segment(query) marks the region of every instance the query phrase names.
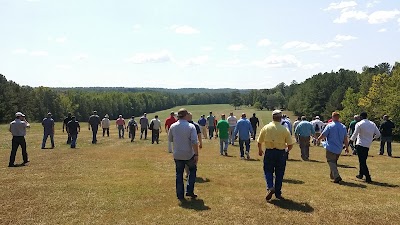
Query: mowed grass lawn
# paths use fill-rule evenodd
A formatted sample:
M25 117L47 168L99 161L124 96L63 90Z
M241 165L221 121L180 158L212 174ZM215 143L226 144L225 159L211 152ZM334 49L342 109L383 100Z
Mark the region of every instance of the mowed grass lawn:
M332 183L329 178L329 170L325 158L325 150L320 147L311 147L311 162L304 162L300 160L299 148L296 144L287 163L283 192L284 200L265 201L266 188L262 167L262 157L258 157L256 141L251 143L251 161L239 160L239 146L229 146L228 152L230 157L219 156L219 140L204 140L204 146L200 153L198 168L198 176L195 191L199 196L198 200L180 204L175 195L175 167L171 153L167 153L166 133L162 132L159 145L152 145L149 140L137 140L132 144L127 137L119 140L115 126L111 128L111 138L99 136L97 145L91 145L91 134L85 122L81 122L82 131L79 135L77 149L71 149L65 144L66 136L60 123L56 124L56 149L41 150L42 129L40 124L33 124L27 135L28 151L31 163L26 167L7 168L11 144L11 136L6 125L0 125L0 224L7 224L399 224L400 218L400 159L377 155L378 143L374 143L368 161L374 183L368 184L355 178L358 171L358 161L356 156L343 156L339 159L341 176L345 182L341 185ZM254 109L246 108L235 110L229 105L207 105L205 106L186 106L194 115L195 120L202 114L207 114L211 110L217 115L232 111L239 117L243 111L250 116ZM271 113L266 111L256 111L263 125L270 121ZM393 147L395 156L400 157L400 145L396 143ZM164 121L171 110L166 110L158 113ZM20 148L17 153L17 163L22 162Z

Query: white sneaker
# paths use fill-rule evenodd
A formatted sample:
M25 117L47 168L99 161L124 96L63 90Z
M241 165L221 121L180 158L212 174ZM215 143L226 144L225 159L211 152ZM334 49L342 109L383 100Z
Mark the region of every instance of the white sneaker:
M241 156L241 160L244 160L246 158L242 157Z
M250 159L250 156L248 151L245 152L247 159Z

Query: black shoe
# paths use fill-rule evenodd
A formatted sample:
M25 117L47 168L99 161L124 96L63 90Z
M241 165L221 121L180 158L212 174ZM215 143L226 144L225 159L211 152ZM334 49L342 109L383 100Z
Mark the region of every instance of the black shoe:
M342 180L342 178L340 177L336 177L338 178L335 178L333 182L336 183L340 183Z
M181 202L185 202L187 200L183 197L178 197L178 200Z
M356 175L356 178L361 179L363 179L363 175Z
M19 167L17 165L13 164L9 164L8 167Z
M197 198L198 196L196 194L192 193L186 193L186 196L191 197L193 199Z
M268 190L268 193L266 197L266 200L269 201L272 197L275 192L275 190L276 189L272 188Z
M367 177L366 180L367 183L372 183L371 177Z
M24 162L23 161L22 165L25 165L29 163L30 161L29 160Z
M277 199L281 200L285 200L285 198L284 197L280 195L281 196L276 196Z

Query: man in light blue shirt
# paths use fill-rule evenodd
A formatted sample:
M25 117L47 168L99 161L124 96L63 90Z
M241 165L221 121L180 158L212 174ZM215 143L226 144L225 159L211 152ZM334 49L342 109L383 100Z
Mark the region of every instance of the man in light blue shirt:
M250 122L246 117L246 113L243 113L240 120L239 119L235 128L233 136L236 136L239 132L239 138L240 156L243 161L244 157L244 154L246 154L247 159L250 159L249 150L250 152L250 135L253 135L253 129ZM246 152L244 152L244 144L246 147Z
M323 144L324 148L326 148L326 156L328 164L330 168L330 178L334 180L334 183L340 183L342 179L339 174L337 166L337 162L341 153L343 149L343 143L345 144L346 152L347 153L349 152L348 147L348 141L346 127L341 123L339 121L340 116L338 112L332 112L332 123L329 123L318 138L318 142L322 139L326 138L326 140Z
M297 126L295 130L295 135L298 136L300 148L301 150L301 157L304 161L308 161L309 159L310 135L315 135L315 131L313 125L309 122L305 116L302 116L301 119L302 120Z

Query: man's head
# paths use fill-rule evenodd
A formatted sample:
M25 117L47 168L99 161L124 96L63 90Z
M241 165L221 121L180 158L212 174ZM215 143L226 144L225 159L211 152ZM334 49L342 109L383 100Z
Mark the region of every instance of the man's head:
M303 115L302 117L301 115L301 120L304 121L308 120L307 119L307 117Z
M226 117L225 114L221 114L221 119L224 120L225 120ZM233 116L233 113L232 114Z
M319 116L315 116L316 121L317 120L320 120L320 117Z
M191 112L188 112L187 119L188 121L192 121L193 116Z
M201 118L204 118L205 116L206 115L201 115Z
M233 116L233 112L230 112L230 116Z
M360 121L360 115L356 114L358 115L354 115L354 120L356 121Z
M178 118L181 119L187 119L188 111L184 108L182 108L178 110Z
M212 111L211 112L210 110L209 115L212 115Z
M273 121L277 122L281 122L282 118L282 114L281 110L274 110L272 113L272 117Z
M107 114L106 113L104 117L106 118L109 118L109 115Z
M15 115L16 118L20 119L26 116L20 112L17 112Z
M171 111L170 115L172 118L175 114L175 112L173 111Z
M158 117L158 115L155 115L156 120Z
M256 113L253 113L253 117L257 116L256 115Z
M282 118L284 119L288 116L286 114L282 114Z
M69 117L71 117L72 114L70 112L66 115Z
M147 115L147 113L144 113L143 116L146 117Z
M389 118L389 116L388 115L384 115L383 118L383 120L387 121Z
M132 115L131 118L132 119L134 119L136 117Z
M74 116L71 117L72 121L76 121L76 117Z
M119 115L119 118L122 118L122 115Z
M244 113L242 113L241 118L244 118L242 119L246 118L246 114Z
M339 112L333 112L332 115L332 121L339 121L340 117L340 116Z
M368 117L366 112L362 112L361 114L360 112L360 118L363 119L367 119Z
M300 115L299 117L298 115L297 120L300 121L301 119Z
M97 115L97 111L95 109L93 112L94 115Z
M51 112L48 112L47 115L48 118L51 118L52 116Z

